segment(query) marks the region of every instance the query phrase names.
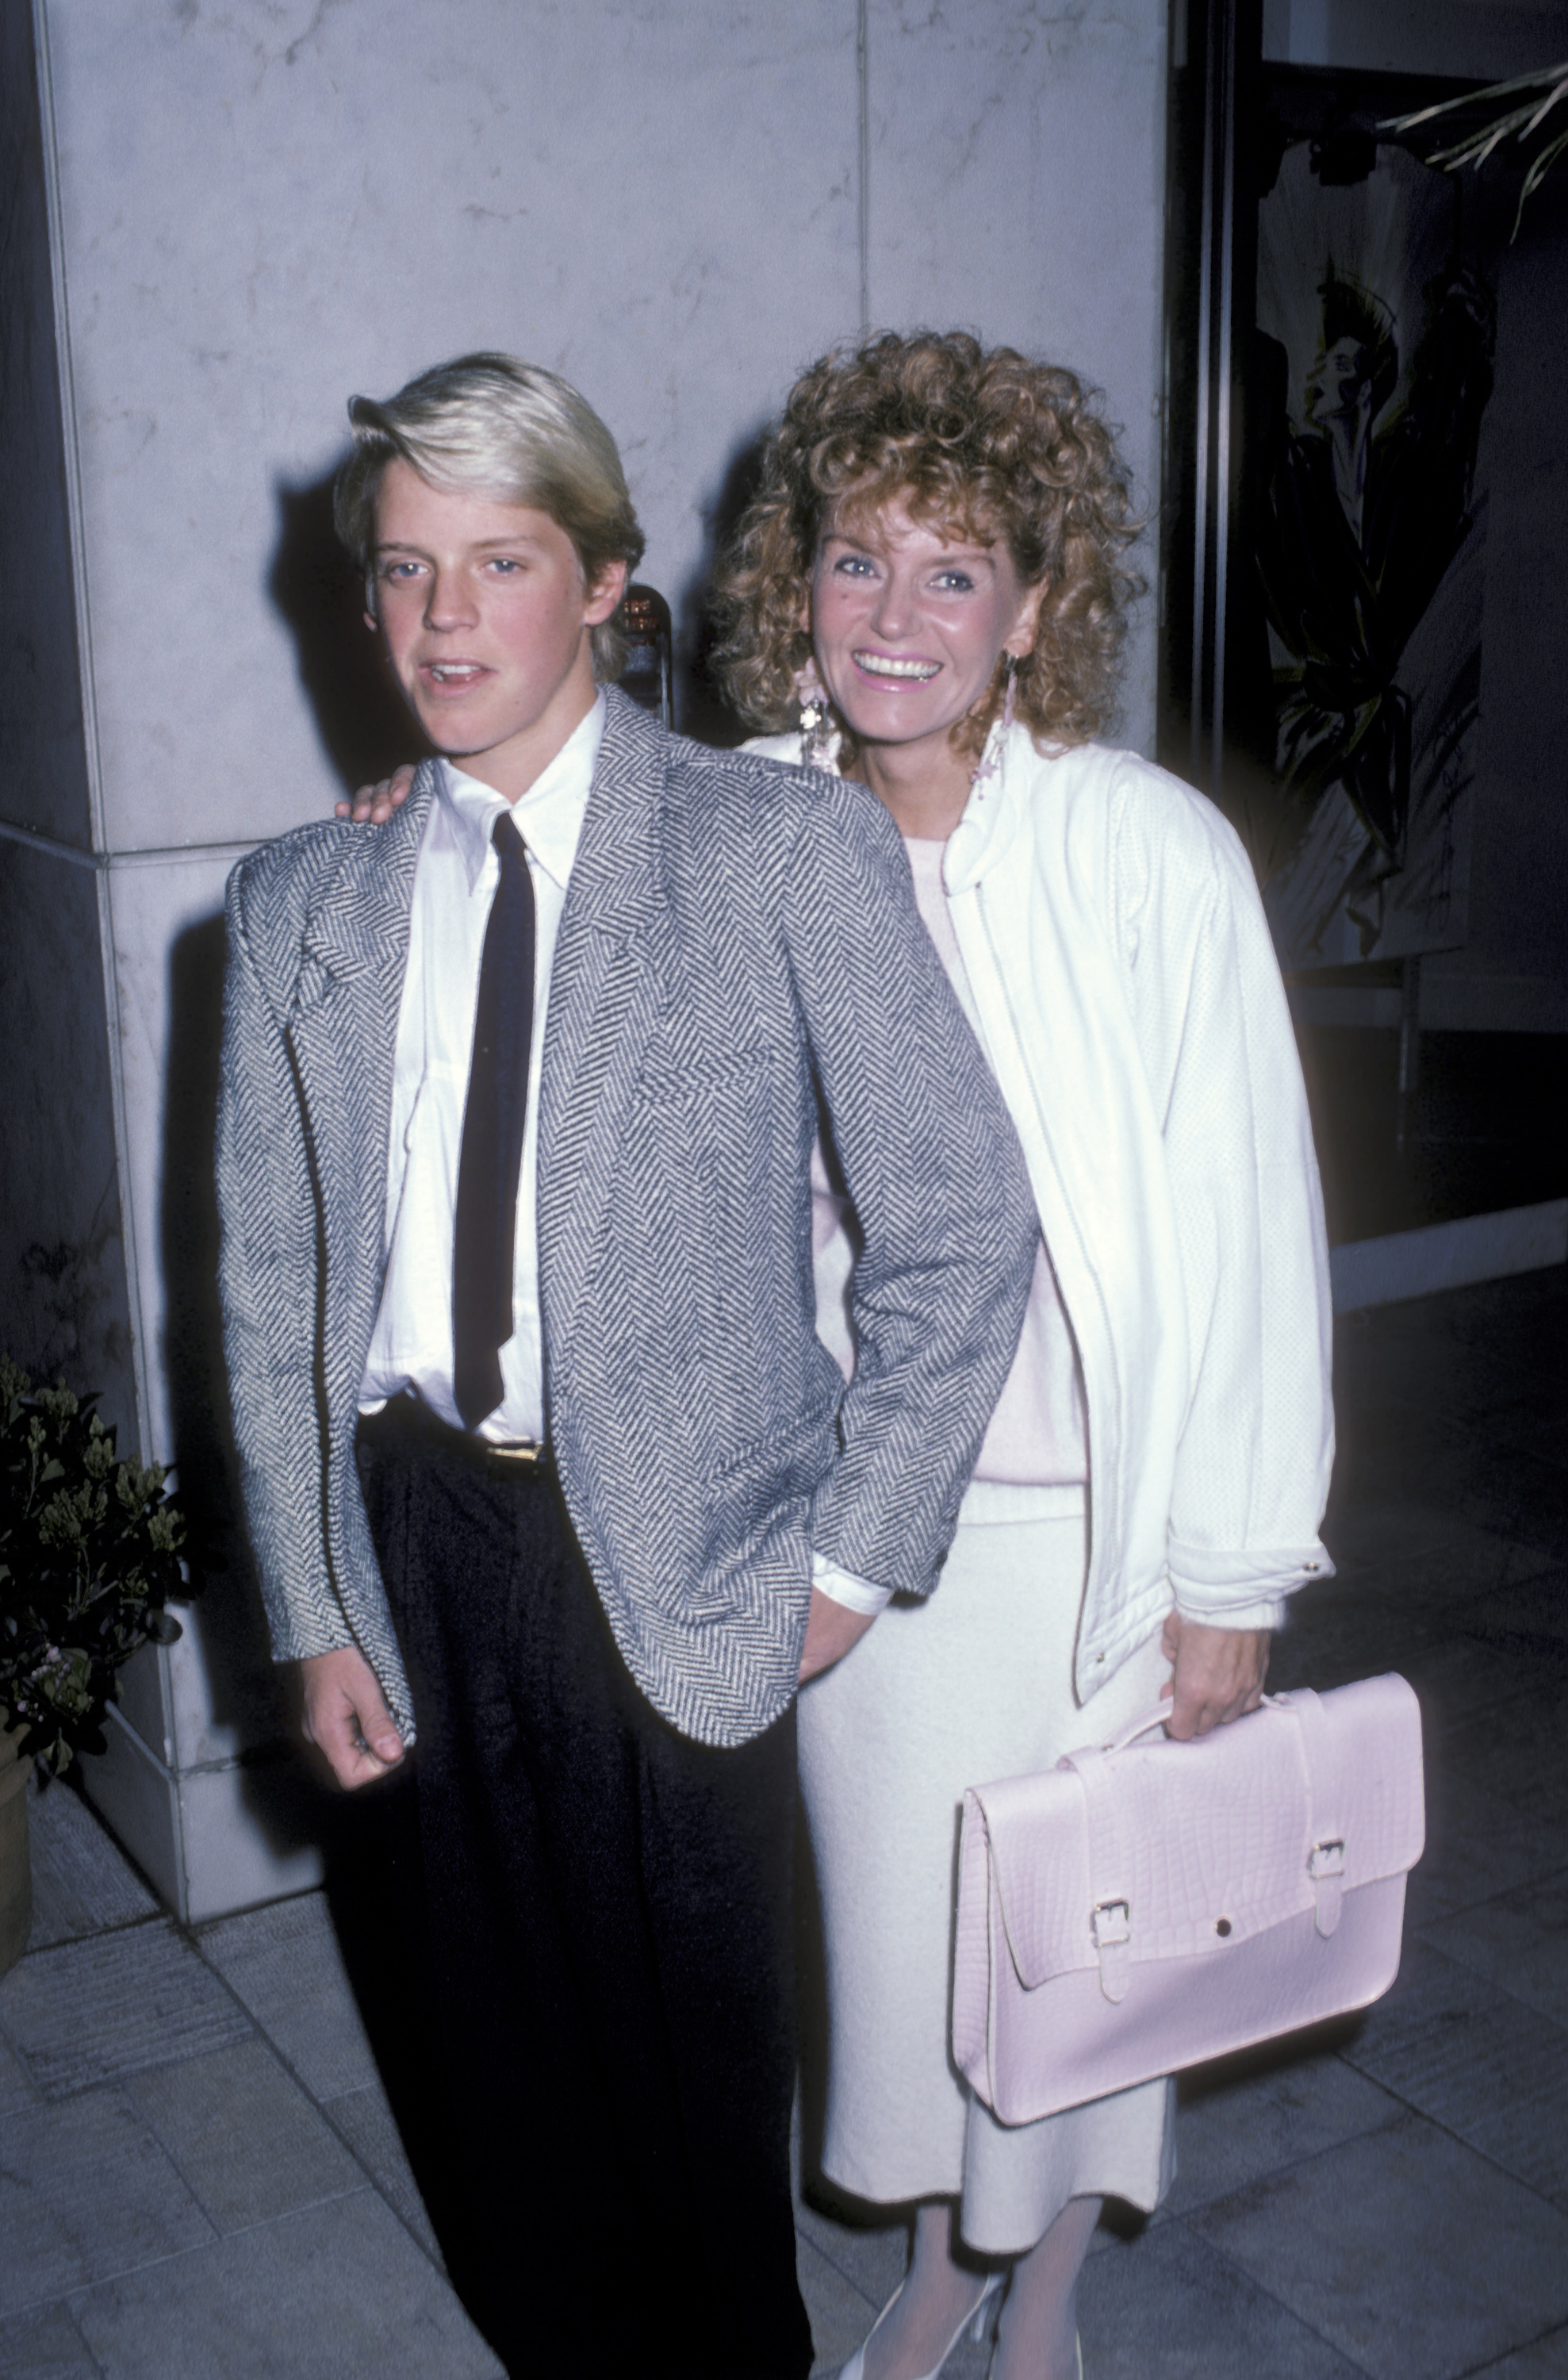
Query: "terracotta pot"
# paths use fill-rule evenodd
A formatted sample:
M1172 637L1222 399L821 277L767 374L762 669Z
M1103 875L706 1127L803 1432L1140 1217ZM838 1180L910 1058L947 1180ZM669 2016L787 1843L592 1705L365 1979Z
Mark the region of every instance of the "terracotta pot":
M4 1974L25 1951L31 1925L31 1897L28 1834L28 1808L25 1789L32 1765L31 1759L19 1755L17 1737L0 1726L0 1974Z

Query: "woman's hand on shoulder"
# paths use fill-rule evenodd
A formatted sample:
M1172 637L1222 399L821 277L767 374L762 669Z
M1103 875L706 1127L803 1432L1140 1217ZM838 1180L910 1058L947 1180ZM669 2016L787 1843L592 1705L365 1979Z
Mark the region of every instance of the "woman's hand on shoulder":
M1185 1618L1173 1609L1164 1624L1163 1649L1174 1665L1172 1679L1162 1691L1173 1703L1165 1732L1177 1741L1191 1740L1257 1708L1261 1699L1270 1655L1271 1630L1225 1629Z
M334 815L339 819L351 819L356 823L384 824L407 798L415 781L416 770L412 764L404 764L389 778L358 789L352 801L341 800L335 805Z

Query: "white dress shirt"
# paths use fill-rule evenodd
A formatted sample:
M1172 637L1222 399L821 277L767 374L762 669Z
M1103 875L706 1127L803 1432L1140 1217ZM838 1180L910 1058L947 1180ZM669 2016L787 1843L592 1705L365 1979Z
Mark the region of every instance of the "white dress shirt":
M602 694L552 762L516 804L444 761L415 871L408 959L397 1033L387 1184L387 1269L361 1391L361 1411L372 1411L406 1389L452 1427L464 1427L453 1392L452 1244L459 1163L484 940L501 867L491 841L497 817L510 815L525 845L536 909L535 982L528 1091L517 1196L513 1336L500 1350L503 1402L478 1425L478 1435L498 1442L544 1439L545 1426L537 1234L538 1088L550 973L569 877L579 840L604 726L606 707Z

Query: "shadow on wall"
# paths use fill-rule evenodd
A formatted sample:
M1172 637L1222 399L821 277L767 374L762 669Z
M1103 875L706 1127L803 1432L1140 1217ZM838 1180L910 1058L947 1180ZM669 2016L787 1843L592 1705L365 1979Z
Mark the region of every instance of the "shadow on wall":
M332 498L334 471L302 488L278 487L279 534L269 578L269 593L295 639L300 681L331 765L346 791L380 779L403 761L423 759L430 750L392 679L379 639L365 627L363 590L333 528Z
M348 792L388 775L399 763L426 758L431 750L392 679L379 642L365 627L363 592L332 526L333 470L305 487L278 486L279 533L269 578L269 593L295 639L300 682L333 772ZM714 675L711 658L718 638L708 609L713 573L757 486L766 432L757 430L737 446L714 503L702 508L705 536L701 558L678 596L664 589L677 624L677 723L681 732L714 747L733 747L752 731L729 707Z
M676 643L681 662L676 722L681 733L716 748L733 748L753 731L730 708L721 691L712 665L718 635L711 613L712 587L718 562L731 541L742 515L757 490L766 431L758 429L737 446L725 471L717 499L700 509L706 535L700 561L670 607L678 622Z

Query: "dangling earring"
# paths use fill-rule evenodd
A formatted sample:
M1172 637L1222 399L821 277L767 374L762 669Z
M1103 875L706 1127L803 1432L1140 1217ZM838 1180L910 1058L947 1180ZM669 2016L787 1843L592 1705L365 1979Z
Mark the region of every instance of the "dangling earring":
M1004 698L1000 719L1001 735L1005 738L1014 723L1015 712L1015 698L1018 670L1018 658L1009 651L1004 655L1005 666Z
M831 770L833 732L828 699L817 675L814 662L809 662L796 674L795 687L800 703L800 728L802 738L802 762L808 766Z
M1000 774L1002 749L1014 721L1017 659L1010 651L1003 654L1004 673L1004 696L1000 715L987 732L981 758L971 774L971 783L983 800L985 787Z

